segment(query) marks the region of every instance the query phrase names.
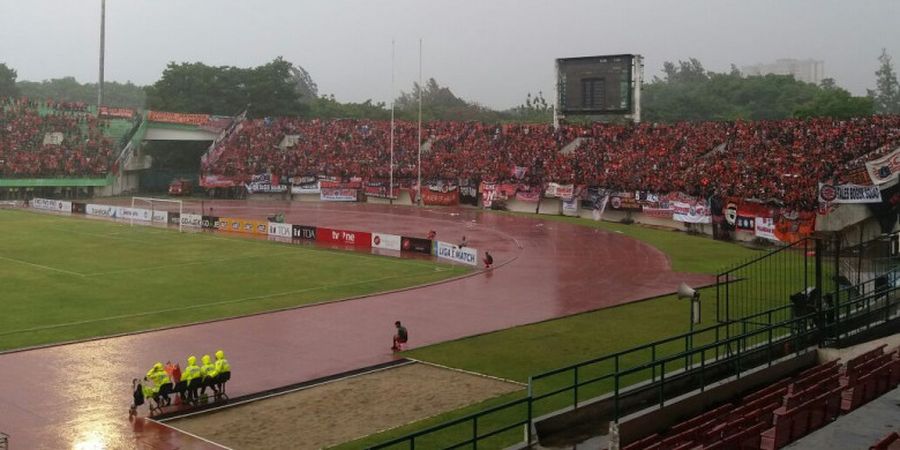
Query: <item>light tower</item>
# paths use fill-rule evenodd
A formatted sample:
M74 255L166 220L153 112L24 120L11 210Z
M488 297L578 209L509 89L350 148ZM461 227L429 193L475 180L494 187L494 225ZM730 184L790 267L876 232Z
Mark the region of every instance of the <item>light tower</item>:
M103 103L104 73L105 38L105 0L101 0L101 11L100 34L99 68L98 87L98 97L97 106L99 112L99 108Z

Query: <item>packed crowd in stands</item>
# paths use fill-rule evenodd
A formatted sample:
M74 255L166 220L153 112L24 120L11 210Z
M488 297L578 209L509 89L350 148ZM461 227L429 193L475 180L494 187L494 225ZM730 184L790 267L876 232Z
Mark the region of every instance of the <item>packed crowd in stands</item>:
M104 175L109 171L113 156L113 142L104 135L105 122L92 114L81 112L87 109L73 109L79 105L52 101L0 98L0 177L14 178L33 177L90 177ZM61 142L53 141L52 134L61 133Z
M504 181L516 178L523 183L558 182L620 190L641 190L659 193L681 192L691 195L719 195L764 200L777 200L793 208L814 209L818 181L842 179L843 175L877 154L900 145L900 116L875 116L851 120L816 119L744 122L714 122L624 125L595 124L590 126L562 125L558 130L548 125L492 124L469 122L432 122L424 125L422 169L424 179L474 179ZM240 129L219 143L218 157L204 162L203 173L246 179L257 173L272 173L287 179L292 176L315 175L358 177L367 180L386 180L389 175L390 122L357 120L307 120L281 118L244 121ZM417 124L398 120L395 125L394 148L395 180L414 180L417 173ZM524 168L525 176L513 177L516 167ZM285 136L294 136L290 145L282 145Z

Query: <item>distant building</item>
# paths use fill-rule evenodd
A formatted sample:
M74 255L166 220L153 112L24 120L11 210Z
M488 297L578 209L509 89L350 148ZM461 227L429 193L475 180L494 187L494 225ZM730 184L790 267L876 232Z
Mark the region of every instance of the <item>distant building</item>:
M809 59L804 60L792 59L778 59L774 63L764 64L758 64L742 67L741 71L744 76L757 76L770 74L781 75L793 75L796 80L818 84L825 77L824 72L824 61Z

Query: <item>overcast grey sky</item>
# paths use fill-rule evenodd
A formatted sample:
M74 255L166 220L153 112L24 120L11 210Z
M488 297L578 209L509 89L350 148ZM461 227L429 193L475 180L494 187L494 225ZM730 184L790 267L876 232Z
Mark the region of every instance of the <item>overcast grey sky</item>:
M168 61L199 61L215 65L254 66L279 56L307 68L323 94L333 94L342 101L385 100L390 99L391 39L396 39L396 87L407 90L418 76L418 38L424 39L424 75L451 87L459 96L493 107L508 107L522 102L527 92L553 92L553 61L556 57L624 53L644 54L647 79L658 74L663 61L697 57L709 70L724 71L733 63L739 66L783 58L811 58L825 60L825 74L858 95L873 86L878 54L883 46L900 63L900 1L894 0L712 0L708 1L499 0L107 0L106 79L148 84L157 80ZM71 75L82 81L96 81L100 0L0 0L0 60L18 70L20 80L40 80Z

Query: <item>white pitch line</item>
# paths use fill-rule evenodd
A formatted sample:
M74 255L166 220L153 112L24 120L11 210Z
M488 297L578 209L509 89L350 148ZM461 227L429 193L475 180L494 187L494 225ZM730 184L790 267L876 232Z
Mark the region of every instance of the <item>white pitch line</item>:
M44 265L21 260L4 256L0 256L0 259L18 263L43 269L66 274L74 276L83 277L87 276L85 274L52 267Z
M195 265L232 261L255 258L263 258L276 257L296 254L292 252L284 252L280 253L255 255L246 255L237 257L212 259L154 266L142 267L128 269L124 269L86 274L83 276L90 277L119 274L126 273L131 273L165 269Z
M263 295L246 297L207 303L190 305L182 307L165 309L131 314L126 314L95 319L71 322L2 332L0 336L6 336L20 333L41 331L102 322L148 316L158 314L177 312L214 306L239 303L254 300L262 300L324 289L339 288L361 284L412 277L427 274L428 272L401 275L364 280L351 283L319 286ZM437 272L449 270L436 268Z
M205 442L216 446L221 448L225 450L235 450L231 448L218 443L184 430L174 427L163 422L148 417L146 419L168 428L192 437Z

